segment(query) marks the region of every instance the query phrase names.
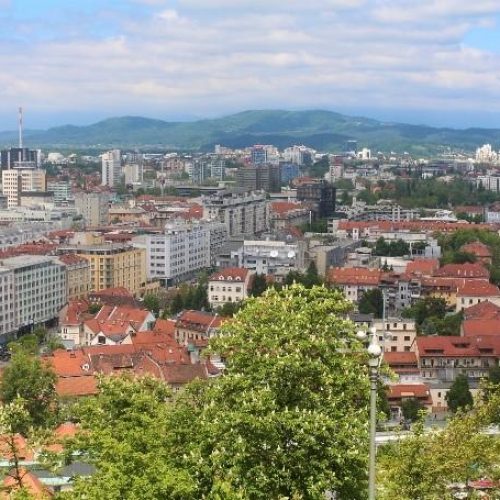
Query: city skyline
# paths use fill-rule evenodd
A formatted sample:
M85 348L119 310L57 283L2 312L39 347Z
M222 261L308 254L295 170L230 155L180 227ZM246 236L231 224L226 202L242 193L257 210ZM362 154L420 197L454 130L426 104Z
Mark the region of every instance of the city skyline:
M221 116L246 109L303 109L320 108L385 120L462 128L467 126L500 127L500 87L496 76L500 67L499 4L490 0L479 0L471 4L461 0L427 0L416 4L407 1L345 0L298 2L256 1L144 0L67 2L49 0L42 3L31 0L0 0L0 19L9 29L0 34L0 60L6 70L0 77L0 130L16 129L16 107L21 104L26 110L26 128L42 128L69 123L78 125L92 123L110 116L137 115L176 120Z

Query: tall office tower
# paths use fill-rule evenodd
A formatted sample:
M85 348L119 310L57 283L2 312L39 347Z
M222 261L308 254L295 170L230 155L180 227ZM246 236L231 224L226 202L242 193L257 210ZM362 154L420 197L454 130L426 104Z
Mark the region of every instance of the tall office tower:
M46 191L46 174L44 170L40 169L12 169L2 171L2 194L7 197L8 206L9 208L19 206L22 192L41 192Z
M120 150L116 149L103 153L101 157L102 161L102 186L116 187L120 184L121 180L122 173L121 160L121 154Z

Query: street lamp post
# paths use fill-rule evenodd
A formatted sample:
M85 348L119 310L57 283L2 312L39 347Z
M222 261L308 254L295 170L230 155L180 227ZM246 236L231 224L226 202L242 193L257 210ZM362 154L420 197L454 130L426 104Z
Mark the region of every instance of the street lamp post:
M370 441L369 450L369 500L375 500L376 494L376 440L377 399L379 368L381 359L382 351L381 347L378 342L376 327L371 327L368 333L370 340L367 350L369 357L370 400L370 418L369 437ZM363 331L359 331L357 335L360 340L366 339L367 333Z

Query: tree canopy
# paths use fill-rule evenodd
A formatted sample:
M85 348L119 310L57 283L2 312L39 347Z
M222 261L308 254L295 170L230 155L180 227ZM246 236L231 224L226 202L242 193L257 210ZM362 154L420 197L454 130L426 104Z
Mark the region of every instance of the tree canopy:
M458 374L446 395L446 399L449 409L454 413L461 409L465 409L473 406L473 398L470 390L467 376L463 374Z

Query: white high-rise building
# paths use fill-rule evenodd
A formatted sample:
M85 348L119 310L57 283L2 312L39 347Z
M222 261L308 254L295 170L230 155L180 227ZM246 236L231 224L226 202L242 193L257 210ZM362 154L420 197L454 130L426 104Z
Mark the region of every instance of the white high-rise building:
M143 181L143 164L126 164L123 169L125 181L125 184L128 185L141 184Z
M224 224L218 222L196 221L192 222L174 221L166 225L164 234L146 235L147 265L147 272L148 278L162 280L168 285L179 282L195 275L197 271L211 267L212 253L219 248L225 240L223 237L226 233Z
M9 208L15 207L20 205L20 198L21 192L41 192L46 191L46 175L45 170L39 169L11 169L2 171L2 193L7 197L8 207Z
M0 317L0 334L12 334L20 328L38 324L57 318L60 310L67 300L66 269L64 264L54 257L26 255L0 260L0 267L1 302L0 309L3 313Z
M111 197L109 192L77 192L74 197L75 199L75 206L78 213L82 216L85 221L87 226L94 227L99 227L108 223L109 206Z
M121 154L120 150L116 149L102 154L101 158L102 164L102 185L112 187L117 187L120 183L122 174L121 159Z

